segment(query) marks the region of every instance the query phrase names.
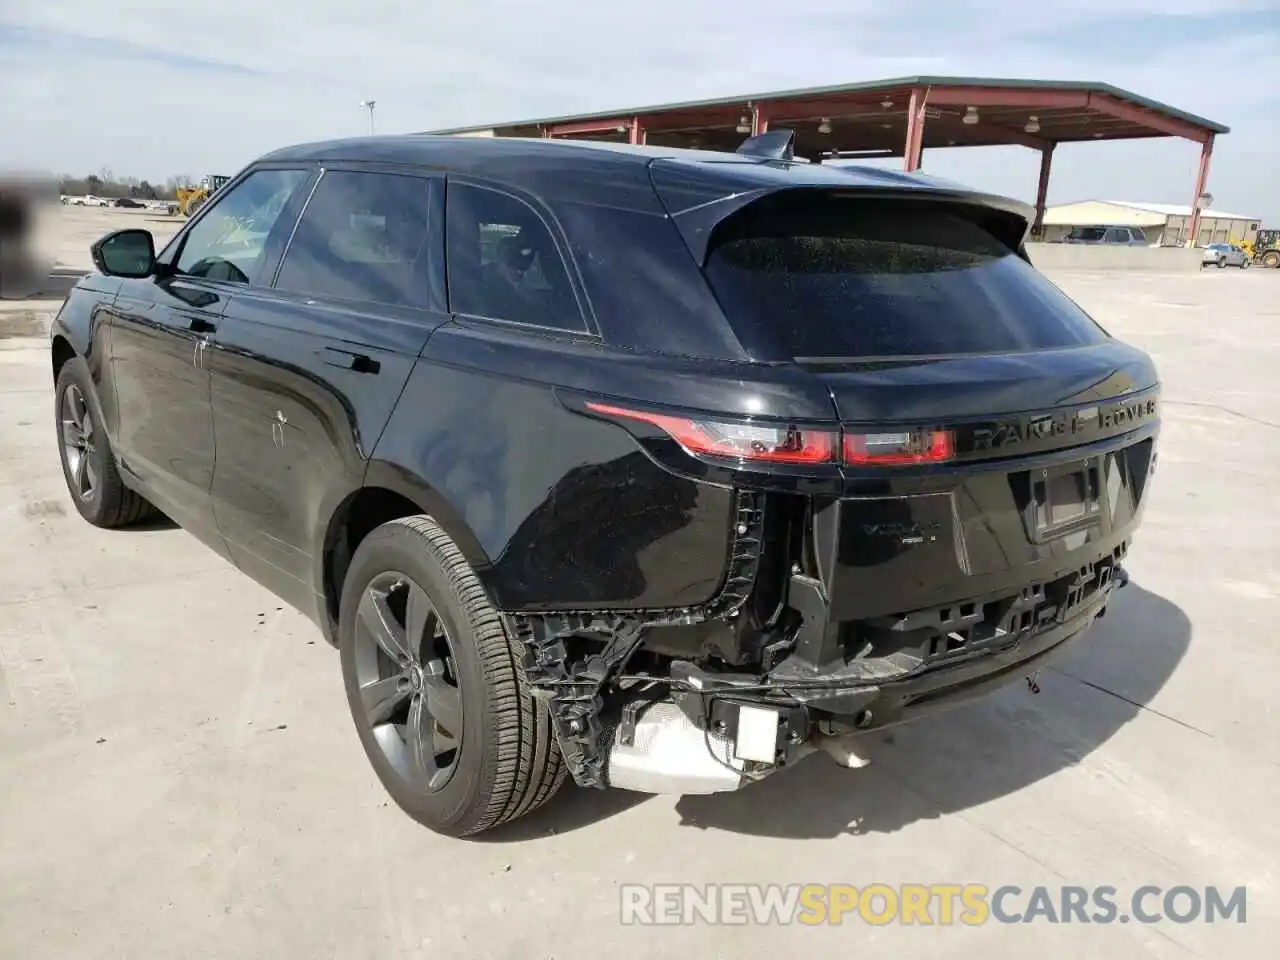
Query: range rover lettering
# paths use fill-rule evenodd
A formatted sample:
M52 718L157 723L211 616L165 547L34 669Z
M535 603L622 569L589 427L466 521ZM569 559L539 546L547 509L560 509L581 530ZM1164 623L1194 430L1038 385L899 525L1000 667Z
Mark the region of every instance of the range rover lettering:
M385 789L408 814L444 834L473 834L531 812L571 777L579 786L681 794L737 790L820 750L853 765L866 733L923 716L1026 676L1085 633L1126 579L1122 563L1144 509L1159 429L1159 381L1150 357L1112 337L1028 263L1024 243L1032 211L1020 203L905 173L801 161L785 131L751 139L735 154L595 143L411 136L354 139L281 148L240 171L158 254L146 230L117 230L92 247L97 271L78 282L54 323L51 346L59 449L70 494L85 520L107 528L161 512L314 621L336 648L356 733Z

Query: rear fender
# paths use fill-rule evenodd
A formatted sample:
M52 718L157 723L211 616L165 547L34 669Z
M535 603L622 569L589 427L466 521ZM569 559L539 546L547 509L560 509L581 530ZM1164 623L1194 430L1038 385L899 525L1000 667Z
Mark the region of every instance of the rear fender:
M369 462L365 476L364 487L377 487L389 490L415 503L423 514L431 516L448 534L474 569L481 570L491 565L492 560L454 505L436 489L409 470L386 460L374 459Z

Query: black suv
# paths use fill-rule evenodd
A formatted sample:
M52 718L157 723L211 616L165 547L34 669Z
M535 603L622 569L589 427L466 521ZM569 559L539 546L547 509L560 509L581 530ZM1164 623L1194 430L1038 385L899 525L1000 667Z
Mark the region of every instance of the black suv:
M578 785L680 793L731 791L819 749L857 765L858 737L1028 675L1104 613L1145 501L1159 423L1157 374L1147 355L1112 338L1027 262L1027 207L910 174L802 162L781 132L752 139L735 154L578 142L409 136L347 140L280 149L245 168L156 256L148 231L118 230L93 246L97 269L70 293L51 334L59 444L72 499L88 522L115 527L160 511L310 617L337 647L356 730L381 782L405 811L442 833L472 834L536 809L571 775Z

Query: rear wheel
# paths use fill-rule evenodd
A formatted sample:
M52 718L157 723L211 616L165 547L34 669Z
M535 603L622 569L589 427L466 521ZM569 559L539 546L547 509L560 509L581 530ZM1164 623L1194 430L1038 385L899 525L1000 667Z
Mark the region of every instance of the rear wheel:
M1269 251L1262 257L1262 263L1265 267L1272 268L1280 266L1280 252L1274 251Z
M109 440L104 429L101 411L87 366L80 357L72 357L63 364L55 385L55 412L60 454L65 480L73 502L83 518L94 525L107 528L126 526L152 517L156 512L150 503L123 485Z
M417 515L383 524L362 542L352 558L340 602L339 647L347 698L361 743L386 791L408 814L435 831L456 836L477 833L525 814L550 799L564 780L564 767L545 707L534 700L519 664L519 650L457 546L432 519Z
M1220 269L1226 268L1227 264L1226 259L1222 258L1217 261L1217 267Z

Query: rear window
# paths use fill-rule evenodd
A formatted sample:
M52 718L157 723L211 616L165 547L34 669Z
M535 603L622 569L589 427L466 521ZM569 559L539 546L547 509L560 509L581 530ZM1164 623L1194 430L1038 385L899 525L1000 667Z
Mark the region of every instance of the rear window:
M1107 334L1064 294L982 225L982 211L930 203L829 198L819 203L754 206L718 228L705 268L710 283L734 326L754 326L753 335L772 333L795 358L847 358L950 355L1039 350L1088 344L1105 340Z

